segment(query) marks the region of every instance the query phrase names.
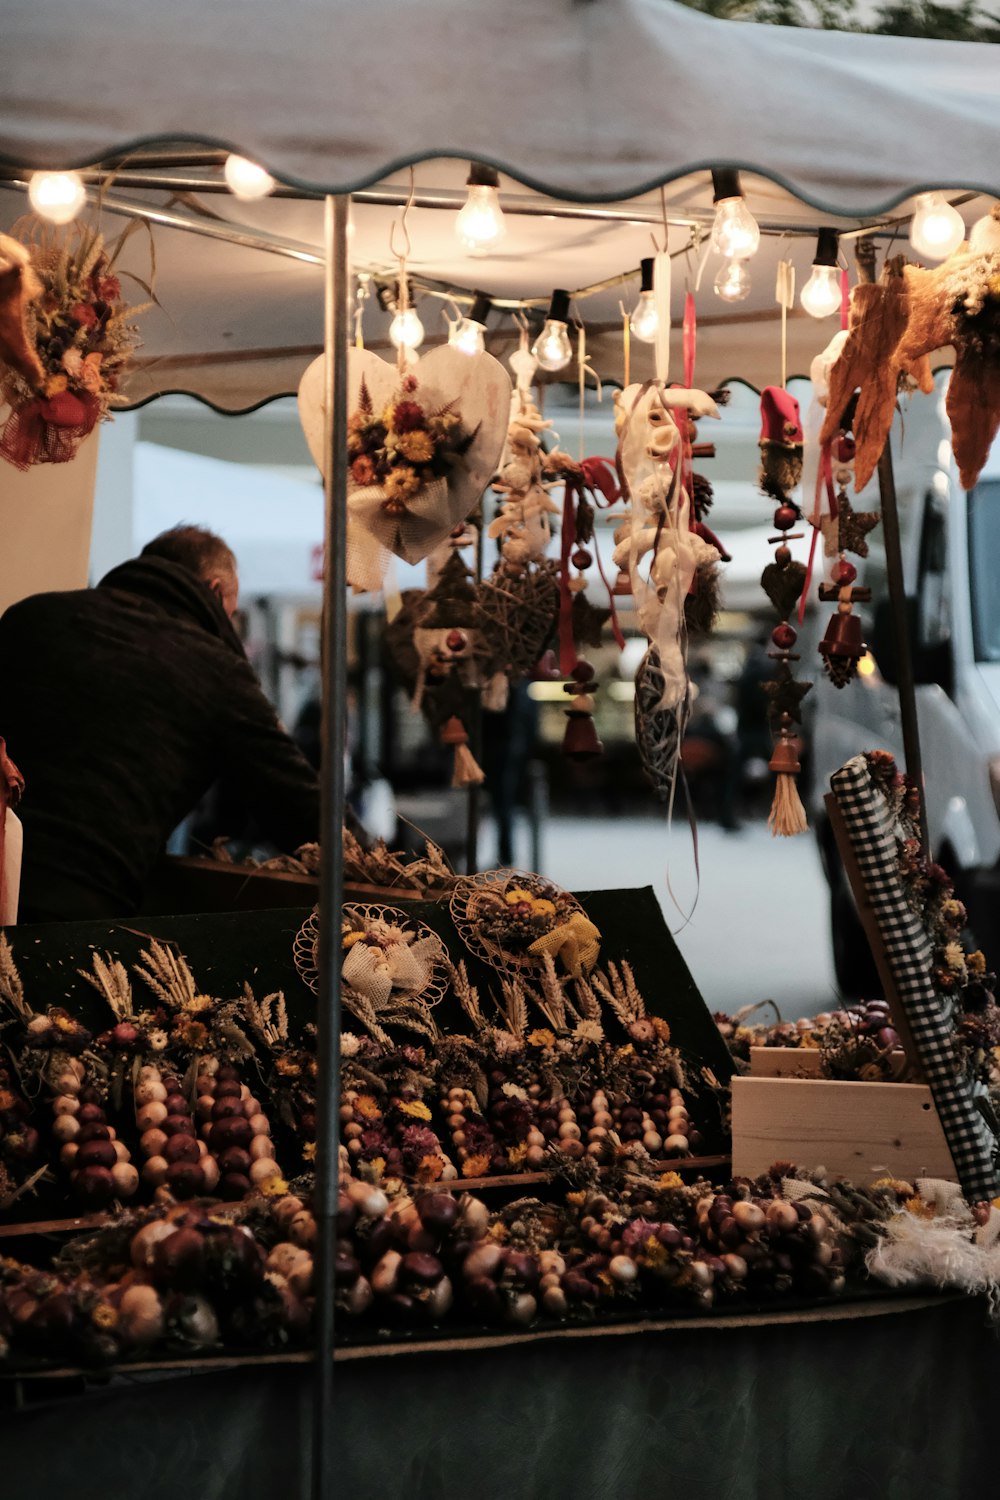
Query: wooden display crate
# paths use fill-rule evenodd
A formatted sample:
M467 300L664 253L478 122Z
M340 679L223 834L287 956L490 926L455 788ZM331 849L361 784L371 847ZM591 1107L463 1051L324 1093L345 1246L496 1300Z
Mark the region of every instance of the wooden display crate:
M732 1079L733 1174L756 1178L779 1160L808 1168L821 1165L832 1175L841 1175L861 1183L886 1174L901 1178L936 1177L955 1182L957 1173L929 1086L919 1080L922 1076L906 1013L897 991L886 948L837 803L831 795L825 798L828 814L902 1047L893 1057L898 1081L872 1082L822 1079L818 1048L751 1048L751 1076Z
M750 1077L732 1079L733 1172L751 1178L766 1173L776 1160L811 1168L822 1164L831 1175L841 1175L861 1183L886 1174L901 1178L930 1177L957 1180L952 1158L928 1087L922 1084L859 1082L803 1077Z

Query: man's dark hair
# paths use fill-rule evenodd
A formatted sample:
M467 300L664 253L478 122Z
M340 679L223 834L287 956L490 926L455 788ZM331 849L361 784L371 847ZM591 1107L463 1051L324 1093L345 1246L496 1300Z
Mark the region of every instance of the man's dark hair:
M144 546L140 555L144 557L159 557L184 567L205 583L217 575L230 574L235 575L237 571L236 559L231 549L220 537L206 529L190 525L179 525L160 534Z

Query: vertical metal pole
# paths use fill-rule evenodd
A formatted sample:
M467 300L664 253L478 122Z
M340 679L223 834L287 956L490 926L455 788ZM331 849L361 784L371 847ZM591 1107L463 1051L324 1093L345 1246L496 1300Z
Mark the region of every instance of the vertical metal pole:
M465 867L466 874L471 875L478 871L478 848L481 802L481 787L474 784L467 788ZM481 762L483 751L483 719L481 702L478 693L470 710L468 728L471 751L477 762ZM476 525L476 539L474 553L475 580L477 587L483 575L484 529L486 522L484 507L481 500Z
M347 232L349 198L342 195L325 199L324 432L325 559L321 657L322 695L321 839L318 1038L317 1143L314 1212L318 1228L315 1280L316 1377L314 1393L312 1494L315 1500L327 1500L333 1495L336 1430L333 1418L336 1218L339 1190L340 1014L340 916L343 892L343 856L342 835L345 789L347 611L346 606L346 550L348 279Z
M898 508L890 441L887 437L877 468L882 512L882 524L892 625L893 648L906 770L917 788L920 834L925 853L931 854L929 840L915 689L915 678L909 631ZM875 246L870 238L861 236L856 245L856 263L860 281L874 282Z

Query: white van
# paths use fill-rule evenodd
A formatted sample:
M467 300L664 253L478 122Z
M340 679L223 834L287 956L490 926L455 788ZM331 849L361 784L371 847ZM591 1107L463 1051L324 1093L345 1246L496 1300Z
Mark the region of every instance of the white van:
M933 396L913 396L893 426L892 445L917 692L918 717L932 856L950 872L969 911L970 928L994 965L1000 962L1000 642L1000 440L972 493L962 491L951 450L944 400L948 372L941 373ZM818 836L831 891L832 937L837 978L846 995L870 994L878 986L822 803L831 773L849 757L872 748L888 749L904 764L899 707L894 677L884 549L879 528L869 535L869 558L859 564L859 581L872 589L872 604L859 607L870 653L855 682L838 691L820 671L809 699L808 731L812 754L811 820ZM802 633L804 667L832 611L823 605L812 612L813 628ZM879 508L877 481L859 497L851 496L856 509Z

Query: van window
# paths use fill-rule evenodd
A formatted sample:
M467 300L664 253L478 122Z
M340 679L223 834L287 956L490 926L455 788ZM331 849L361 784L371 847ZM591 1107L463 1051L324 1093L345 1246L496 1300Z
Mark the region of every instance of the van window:
M947 520L944 499L931 491L926 497L920 543L918 574L918 645L922 648L932 648L948 644L951 634L949 584L947 568Z
M1000 480L988 480L978 484L968 496L969 567L975 658L981 661L1000 662L1000 570L996 564L1000 553Z

